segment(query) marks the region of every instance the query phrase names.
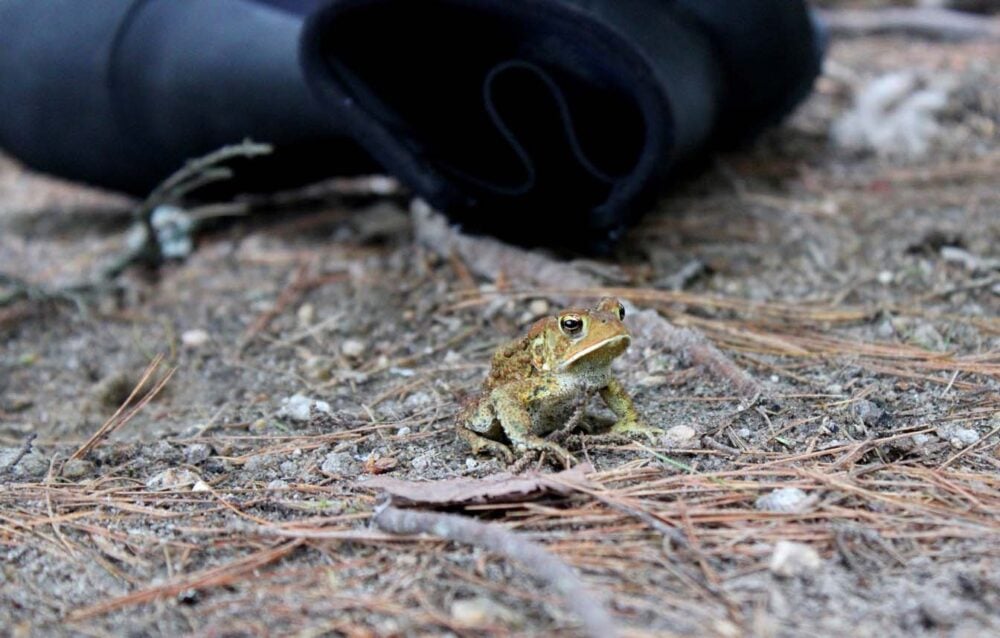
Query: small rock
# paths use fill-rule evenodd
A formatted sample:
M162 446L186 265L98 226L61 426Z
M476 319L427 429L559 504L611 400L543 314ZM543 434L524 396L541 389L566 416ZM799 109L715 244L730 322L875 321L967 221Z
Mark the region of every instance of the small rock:
M364 341L356 338L348 338L343 341L341 345L341 351L343 355L349 358L360 358L365 352L367 347Z
M549 302L544 299L535 299L530 302L528 308L529 312L536 317L546 315L549 313L550 307Z
M892 283L894 278L894 274L890 271L886 270L882 270L877 275L877 281L882 285L888 285Z
M324 459L321 465L321 469L324 473L333 474L345 474L350 472L353 468L354 460L350 454L343 452L330 452Z
M211 487L203 480L199 480L193 485L192 490L194 492L200 492L211 491Z
M258 454L246 459L243 465L243 469L250 474L258 474L272 472L279 463L281 457L274 454Z
M668 379L665 375L659 374L650 374L642 376L638 381L638 384L643 387L652 388L661 386L667 383Z
M249 432L253 434L259 435L264 433L267 429L268 424L266 419L260 418L252 422L248 427Z
M327 414L332 414L331 406L325 401L310 398L300 394L296 394L282 400L282 405L278 412L278 416L299 422L307 422L311 419L312 409Z
M82 459L69 459L62 468L62 476L68 479L73 480L79 479L90 474L94 471L94 466L92 462Z
M267 484L266 489L271 490L279 490L287 487L288 483L281 479L276 479L271 481Z
M397 430L396 435L401 437L409 435L412 431L410 427L406 426L403 426Z
M946 349L945 339L935 327L929 323L920 323L913 331L910 336L911 341L924 348L935 351L942 351Z
M482 626L499 622L509 624L518 620L517 614L512 610L488 598L481 597L471 599L457 600L452 603L450 610L452 618L459 624L470 626Z
M696 438L697 434L695 429L686 425L678 425L670 428L665 432L663 439L666 444L675 447L682 447L690 444Z
M14 467L17 476L38 477L46 475L50 466L50 461L39 452L30 452L20 459L20 462Z
M190 486L193 486L201 479L197 474L189 470L182 468L170 468L154 475L146 481L146 488L155 491L173 491Z
M937 428L936 431L937 436L946 441L955 449L962 449L979 441L980 435L976 430L955 425L949 424Z
M184 459L189 464L195 465L201 463L212 455L212 449L208 444L198 443L185 447L184 452Z
M928 434L916 434L911 437L913 445L917 447L924 447L932 441L932 436Z
M315 317L315 307L310 303L304 303L297 309L297 318L299 326L304 328L313 324Z
M808 501L808 496L804 491L798 488L779 488L759 497L755 502L756 509L769 512L794 513L803 511Z
M787 578L807 575L817 570L822 565L822 561L817 551L808 545L801 543L781 540L775 546L769 564L769 570L777 576Z
M192 329L182 333L181 338L182 345L192 348L197 348L203 345L209 341L209 335L205 330L199 329Z
M853 403L853 410L855 415L867 426L874 426L882 417L886 412L875 403L868 400L861 400Z
M468 470L475 469L478 465L478 461L471 457L467 457L465 461L466 466Z
M878 323L875 328L875 334L882 339L890 339L896 335L896 331L895 327L890 319L886 318Z
M433 401L432 395L427 392L416 392L406 397L406 398L403 402L404 407L412 409L422 407L431 404Z
M413 458L410 463L411 468L418 471L423 471L429 467L432 459L430 453L425 453Z
M298 465L294 461L288 460L280 464L279 469L283 475L287 476L291 476L295 474L298 470Z
M739 638L744 635L744 630L739 626L729 620L717 619L712 623L712 627L717 635L723 638Z
M967 428L954 428L951 432L951 436L949 440L950 445L957 449L963 448L967 446L972 445L979 441L979 435L977 431Z

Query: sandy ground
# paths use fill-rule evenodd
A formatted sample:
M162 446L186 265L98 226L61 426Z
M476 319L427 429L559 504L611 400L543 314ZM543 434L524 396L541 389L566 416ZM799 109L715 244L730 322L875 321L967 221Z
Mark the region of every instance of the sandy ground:
M642 334L614 369L649 421L673 432L656 443L577 437L568 445L594 464L589 490L452 508L464 516L498 523L570 563L629 635L927 635L979 636L1000 631L1000 103L1000 44L880 37L837 41L816 92L794 117L746 151L725 155L702 176L665 199L627 238L613 261L558 263L599 281L584 301L609 291L703 335L759 384L759 395L747 397L684 350ZM490 477L504 468L490 457L473 458L454 432L454 414L482 381L493 349L557 306L564 293L512 271L490 277L475 255L445 255L416 240L408 211L390 202L359 208L335 198L302 214L243 220L199 236L194 254L151 273L128 272L121 290L86 298L84 305L19 303L0 310L0 635L580 635L581 627L560 596L509 556L428 536L393 538L369 526L377 492L363 484L375 474L413 480ZM0 165L0 270L52 288L76 280L121 251L130 201L41 177L3 159ZM952 87L925 156L849 150L835 145L829 133L867 81L906 67ZM158 354L152 383L174 370L159 394L77 460L66 461L114 414ZM325 402L301 420L281 408L296 393ZM593 428L608 421L608 410L595 401L582 421ZM341 533L342 538L304 538L303 530ZM649 517L681 532L676 544Z

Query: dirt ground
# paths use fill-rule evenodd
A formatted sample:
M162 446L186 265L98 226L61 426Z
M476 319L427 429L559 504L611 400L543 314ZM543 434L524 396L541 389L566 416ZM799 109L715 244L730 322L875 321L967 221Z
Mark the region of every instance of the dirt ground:
M567 445L592 462L591 490L452 508L464 516L496 522L570 563L630 636L981 635L1000 632L1000 60L997 41L938 42L882 35L834 41L828 69L808 103L751 149L722 156L707 172L671 195L626 238L614 260L558 262L554 267L596 278L600 285L576 296L511 269L488 276L489 257L446 252L418 240L407 206L398 199L357 205L335 197L304 212L241 220L199 235L193 253L152 273L131 270L119 290L90 296L82 304L18 302L0 309L0 635L576 636L583 631L563 599L516 559L430 536L392 538L369 525L378 492L364 485L375 474L413 480L489 476L505 469L492 457L473 457L454 431L454 415L486 375L491 352L570 296L589 302L608 291L701 334L757 382L760 392L748 397L684 349L640 334L614 369L648 420L672 433L655 443L580 436ZM29 173L9 160L0 160L0 271L52 288L73 281L122 251L130 201ZM829 131L852 107L852 96L871 79L908 67L929 83L952 82L927 153L875 153L836 145ZM174 370L159 393L84 454L68 460L114 414L158 354L151 384ZM296 394L323 402L301 415L286 402ZM583 424L607 423L610 412L595 401ZM684 543L671 542L650 517L680 531ZM307 538L303 530L330 532L328 539Z

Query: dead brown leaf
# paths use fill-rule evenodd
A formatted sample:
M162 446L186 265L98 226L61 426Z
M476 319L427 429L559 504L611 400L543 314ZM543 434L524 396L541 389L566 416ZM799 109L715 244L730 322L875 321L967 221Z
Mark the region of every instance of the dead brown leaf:
M397 503L417 504L439 506L452 506L515 500L528 500L546 493L566 494L572 492L565 484L587 484L586 475L595 471L590 463L582 463L553 475L531 472L515 475L508 473L499 473L482 479L458 478L433 481L409 481L380 476L355 483L360 487L382 490L390 494Z

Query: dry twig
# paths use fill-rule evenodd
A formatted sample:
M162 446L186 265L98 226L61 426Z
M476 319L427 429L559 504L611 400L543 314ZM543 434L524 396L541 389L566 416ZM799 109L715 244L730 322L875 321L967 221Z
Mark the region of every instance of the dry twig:
M821 12L821 17L834 36L862 36L880 34L895 34L955 41L977 39L1000 40L1000 21L993 19L950 10L925 7L888 7L875 10L830 10Z
M400 509L387 502L377 508L372 522L383 531L398 534L428 534L451 541L478 546L501 554L524 565L560 593L582 622L588 635L598 638L606 638L619 635L618 627L601 602L580 579L574 570L542 547L498 525L485 523L457 515Z

